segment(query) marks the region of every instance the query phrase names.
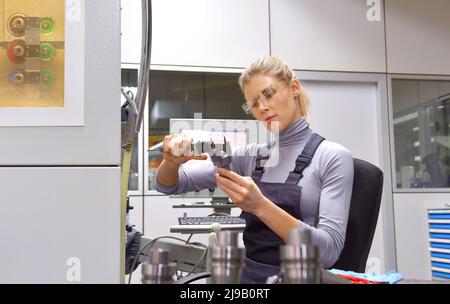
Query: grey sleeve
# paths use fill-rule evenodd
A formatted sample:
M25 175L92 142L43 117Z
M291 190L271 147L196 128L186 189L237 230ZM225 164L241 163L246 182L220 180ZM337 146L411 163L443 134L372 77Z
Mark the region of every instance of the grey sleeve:
M318 214L318 222L316 227L314 227L302 222L301 226L311 231L312 242L320 248L322 265L326 268L332 267L339 257L344 245L353 183L353 178L354 172L352 155L347 149L337 144L330 149L326 149L319 159L319 174L322 184L320 195L319 209Z
M168 186L160 184L156 178L155 180L155 188L157 191L168 195L184 193L192 191L197 191L203 189L216 188L215 173L215 168L211 160L209 158L206 160L191 160L187 162L180 166L178 173L179 173L179 179L178 183L172 186Z

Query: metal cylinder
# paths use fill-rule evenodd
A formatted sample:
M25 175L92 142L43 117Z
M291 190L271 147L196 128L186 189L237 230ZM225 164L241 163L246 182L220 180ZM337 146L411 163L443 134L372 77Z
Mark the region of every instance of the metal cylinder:
M150 250L148 260L142 264L142 278L141 280L142 284L173 284L176 280L176 263L169 262L169 253L167 250L159 249Z
M241 278L243 262L245 257L245 248L238 247L238 238L239 232L233 231L222 231L217 234L217 245L209 250L211 266L210 267L212 275L211 279L211 283L216 284L238 284Z
M316 284L321 283L321 274L320 255L319 248L311 244L311 235L309 230L301 229L294 229L290 231L288 239L288 244L280 248L281 270L283 284Z

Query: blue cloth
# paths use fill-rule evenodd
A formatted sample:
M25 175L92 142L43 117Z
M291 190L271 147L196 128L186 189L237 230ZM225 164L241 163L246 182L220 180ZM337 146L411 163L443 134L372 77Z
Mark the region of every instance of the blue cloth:
M351 271L345 271L337 269L331 269L330 272L336 275L340 274L353 276L354 277L365 279L369 281L376 282L382 282L392 284L394 284L399 281L404 279L404 276L400 274L393 271L390 271L384 274L374 274L358 273Z

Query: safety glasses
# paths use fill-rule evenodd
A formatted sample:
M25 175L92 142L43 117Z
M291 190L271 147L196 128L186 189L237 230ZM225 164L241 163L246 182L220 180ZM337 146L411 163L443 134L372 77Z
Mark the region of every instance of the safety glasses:
M261 90L259 95L255 100L251 102L247 102L243 103L241 107L242 107L243 111L248 115L252 115L252 113L258 109L260 105L261 104L266 107L269 103L271 99L277 92L277 86L276 84L272 84Z

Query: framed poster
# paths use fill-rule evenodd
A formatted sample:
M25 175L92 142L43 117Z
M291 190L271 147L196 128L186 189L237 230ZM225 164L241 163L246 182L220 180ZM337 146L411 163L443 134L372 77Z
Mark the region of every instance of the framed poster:
M84 2L79 0L0 0L0 126L84 126L84 36Z

